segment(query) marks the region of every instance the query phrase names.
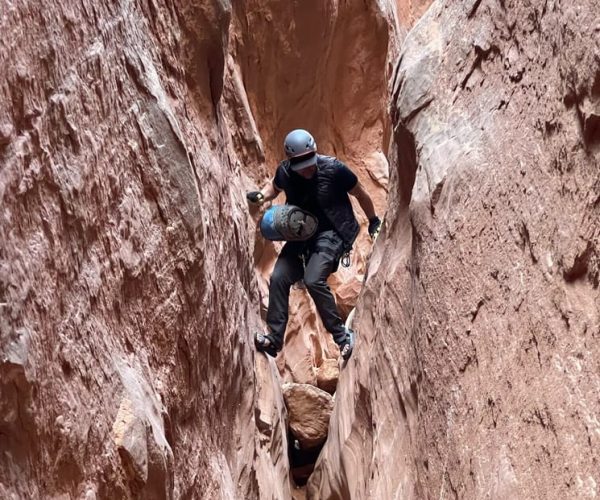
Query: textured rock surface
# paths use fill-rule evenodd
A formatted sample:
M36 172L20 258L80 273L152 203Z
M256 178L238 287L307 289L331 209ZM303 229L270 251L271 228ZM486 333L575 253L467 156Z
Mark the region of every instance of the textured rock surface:
M246 208L239 157L261 149L247 114L246 99L227 50L232 12L228 2L144 2L3 2L0 20L0 62L4 71L0 87L0 475L0 497L193 498L200 492L208 498L289 497L285 411L273 363L258 358L255 372L250 330L259 327L258 294L249 248ZM229 119L246 119L244 128Z
M321 389L331 394L335 393L340 372L338 360L332 359L327 359L318 367L317 374L317 386Z
M308 487L308 498L593 498L600 494L598 413L600 311L599 307L600 189L597 113L600 102L600 5L590 0L572 4L556 1L436 1L407 37L396 76L394 96L395 145L387 220L370 263L366 289L357 308L358 346L354 357L341 375L329 439Z
M316 387L306 384L284 384L283 389L283 394L288 413L290 431L299 441L301 448L313 448L323 443L327 437L330 416L333 408L333 399L330 394Z
M431 0L396 0L397 14L400 27L406 29L412 27L415 23L425 12L431 3Z

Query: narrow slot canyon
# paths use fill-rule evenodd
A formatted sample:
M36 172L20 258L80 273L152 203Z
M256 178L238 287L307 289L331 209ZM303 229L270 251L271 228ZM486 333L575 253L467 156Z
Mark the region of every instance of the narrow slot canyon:
M530 0L289 0L85 0L67 2L0 1L0 242L0 499L252 499L295 500L596 498L600 493L600 23L600 6L596 1ZM284 155L284 136L297 127L312 132L319 154L337 157L354 171L384 223L375 242L367 232L369 221L355 196L350 199L360 227L348 267L342 266L327 279L343 321L356 332L355 350L347 362L323 325L309 292L300 280L292 286L284 347L275 358L256 351L254 334L265 331L271 273L284 243L265 240L258 225L270 205L286 203L284 194L257 208L245 196L271 181Z

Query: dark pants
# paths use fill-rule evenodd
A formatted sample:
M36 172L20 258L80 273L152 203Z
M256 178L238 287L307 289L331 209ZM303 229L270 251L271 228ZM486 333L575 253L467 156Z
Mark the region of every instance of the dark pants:
M279 256L270 280L269 295L269 303L266 320L276 348L281 349L288 319L289 297L291 285L303 278L304 283L316 306L325 328L333 335L334 341L338 344L344 340L346 333L333 296L327 282L328 276L335 271L343 252L343 242L335 231L325 231L307 242L289 242L285 244ZM303 253L305 257L306 267L304 268L302 257Z

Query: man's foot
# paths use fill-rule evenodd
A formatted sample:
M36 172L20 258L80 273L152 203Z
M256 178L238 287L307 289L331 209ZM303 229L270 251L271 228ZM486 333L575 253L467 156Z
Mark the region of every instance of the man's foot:
M355 339L355 334L353 330L346 328L346 336L344 340L338 344L340 350L340 354L344 361L347 361L351 356L353 351Z
M261 333L255 333L255 344L257 351L265 353L275 358L279 350L276 348L274 340L271 334L265 335Z

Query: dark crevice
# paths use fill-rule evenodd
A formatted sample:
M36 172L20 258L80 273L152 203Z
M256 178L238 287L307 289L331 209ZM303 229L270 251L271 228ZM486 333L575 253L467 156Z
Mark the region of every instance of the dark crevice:
M291 475L296 486L305 486L314 470L315 465L323 448L326 441L317 447L307 448L302 448L300 442L295 438L291 432L288 432L288 453Z
M590 114L585 118L584 123L583 131L584 135L584 142L588 149L594 150L600 146L600 115L594 114Z
M480 299L475 308L471 311L470 316L471 314L471 322L474 322L478 315L481 308L485 303L485 301L484 299Z
M434 99L431 97L426 100L423 103L413 110L410 113L405 119L403 122L408 123L414 119L421 111L425 109L432 103Z
M476 0L471 8L470 12L468 13L467 18L472 18L476 12L481 3L481 0Z
M594 98L600 98L600 67L596 72L595 79L594 77L594 82L592 85L591 92L591 96Z
M434 214L435 216L435 208L441 196L442 191L445 183L445 179L442 179L435 187L433 192L431 194L430 201L431 199L430 207L430 211L433 217Z
M570 283L578 280L584 277L588 272L589 263L592 253L593 248L591 242L588 242L585 250L576 256L573 263L569 268L564 270L563 275L565 281Z
M402 124L397 124L394 130L395 134L395 138L397 161L397 167L394 171L398 174L397 181L397 190L400 194L400 204L405 207L409 207L413 186L416 178L417 162L416 147L414 135Z

